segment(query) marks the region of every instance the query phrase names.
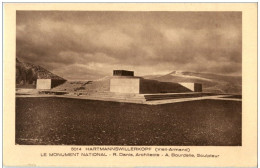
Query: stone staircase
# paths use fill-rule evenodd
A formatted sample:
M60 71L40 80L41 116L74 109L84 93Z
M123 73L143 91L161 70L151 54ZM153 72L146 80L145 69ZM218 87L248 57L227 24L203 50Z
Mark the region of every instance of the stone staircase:
M213 96L218 94L210 93L193 92L187 93L181 93L163 94L140 94L126 93L122 93L104 92L98 92L96 93L92 93L88 95L88 98L96 99L100 100L113 101L125 102L140 103L144 103L148 101L164 100L175 99L188 98L192 98L208 96Z
M193 92L191 93L179 93L175 94L177 93L169 94L154 94L144 95L144 97L146 101L163 100L173 99L190 98L200 97L209 96L213 96L218 94L210 93L205 93L197 92Z
M123 102L136 103L144 103L146 101L144 97L144 95L139 94L123 93L104 92L99 92L95 93L92 93L86 96L89 98L91 98L97 100L115 101Z

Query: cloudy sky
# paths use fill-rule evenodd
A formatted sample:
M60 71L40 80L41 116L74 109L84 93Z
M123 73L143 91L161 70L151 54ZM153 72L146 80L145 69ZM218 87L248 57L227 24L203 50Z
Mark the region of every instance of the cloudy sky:
M81 11L17 11L16 44L16 49L17 56L20 60L42 66L48 70L69 80L93 80L107 75L111 75L113 69L119 69L134 70L136 75L140 75L165 74L175 70L216 73L230 75L240 75L242 70L242 20L240 12L127 12Z

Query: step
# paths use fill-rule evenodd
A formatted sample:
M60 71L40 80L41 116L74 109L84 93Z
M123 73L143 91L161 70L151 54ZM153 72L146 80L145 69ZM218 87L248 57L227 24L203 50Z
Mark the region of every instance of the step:
M207 96L213 96L218 94L206 93L198 93L196 94L169 94L161 95L163 94L157 95L146 95L144 96L147 101L158 100L162 100L173 99L188 98L202 97Z

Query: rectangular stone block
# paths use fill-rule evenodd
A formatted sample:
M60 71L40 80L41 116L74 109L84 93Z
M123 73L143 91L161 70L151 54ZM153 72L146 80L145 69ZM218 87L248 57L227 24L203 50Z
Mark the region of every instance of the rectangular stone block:
M194 91L197 92L202 92L202 84L198 83L195 83L194 86Z
M196 83L178 83L181 85L185 87L191 91L194 92L202 92L202 84Z
M36 89L51 89L51 79L37 79Z

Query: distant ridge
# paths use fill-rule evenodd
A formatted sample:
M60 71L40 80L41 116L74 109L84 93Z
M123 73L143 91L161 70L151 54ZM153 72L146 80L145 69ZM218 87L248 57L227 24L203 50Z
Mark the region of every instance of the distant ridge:
M65 80L65 79L59 76L54 74L40 66L29 63L21 62L17 57L16 60L16 84L22 84L20 85L27 84L35 84L36 80L39 79L50 79Z

